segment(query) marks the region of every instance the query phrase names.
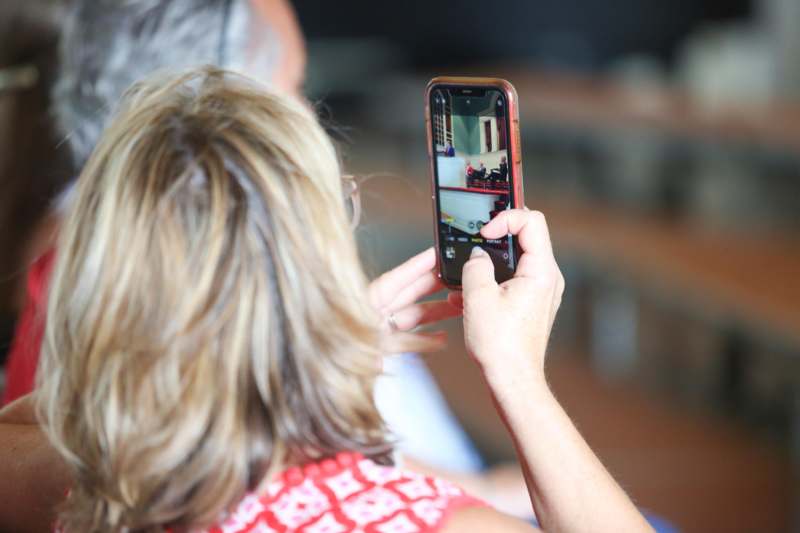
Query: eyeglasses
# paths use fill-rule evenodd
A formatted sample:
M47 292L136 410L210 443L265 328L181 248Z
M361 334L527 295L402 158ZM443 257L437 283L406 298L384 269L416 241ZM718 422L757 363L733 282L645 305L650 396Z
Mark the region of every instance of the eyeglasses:
M351 228L354 230L358 227L361 215L361 204L359 186L359 181L357 177L352 175L344 175L341 177L342 185L342 192L346 210L350 219Z

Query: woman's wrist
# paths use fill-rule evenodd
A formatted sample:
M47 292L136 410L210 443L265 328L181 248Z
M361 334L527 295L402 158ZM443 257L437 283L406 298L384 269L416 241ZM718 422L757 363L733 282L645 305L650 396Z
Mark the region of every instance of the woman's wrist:
M542 363L534 357L527 357L518 365L509 365L508 355L494 359L484 359L480 366L485 380L497 399L503 403L507 400L511 401L527 397L532 394L550 393L549 387L546 380Z

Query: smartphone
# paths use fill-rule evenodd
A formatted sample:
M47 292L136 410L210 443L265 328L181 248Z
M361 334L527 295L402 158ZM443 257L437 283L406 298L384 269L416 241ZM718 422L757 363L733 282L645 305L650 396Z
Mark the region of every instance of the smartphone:
M426 122L436 245L439 275L447 287L460 289L462 269L474 246L479 246L487 252L494 263L496 279L499 283L512 278L521 252L516 237L510 235L497 239L484 239L479 230L504 209L521 208L524 204L517 95L512 85L506 80L489 78L436 77L428 83L425 95Z

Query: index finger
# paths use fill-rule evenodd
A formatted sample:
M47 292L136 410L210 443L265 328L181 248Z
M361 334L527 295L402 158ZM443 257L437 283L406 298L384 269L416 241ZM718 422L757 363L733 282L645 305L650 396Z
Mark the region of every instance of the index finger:
M516 236L523 251L523 254L518 263L517 274L524 275L532 275L539 266L545 262L555 261L549 232L545 218L541 212L518 209L513 209L501 212L481 229L481 234L488 239L496 239L511 235Z

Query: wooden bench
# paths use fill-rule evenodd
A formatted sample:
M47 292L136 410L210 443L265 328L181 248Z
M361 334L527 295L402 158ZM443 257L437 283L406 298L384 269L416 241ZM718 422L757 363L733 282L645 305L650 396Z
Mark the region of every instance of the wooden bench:
M735 323L754 335L772 342L779 340L800 352L800 237L785 235L730 234L708 231L690 222L677 222L658 217L641 215L596 203L557 201L544 201L532 198L528 205L544 212L548 219L555 245L559 252L603 270L622 274L643 289L657 292L682 303L715 322Z
M762 104L739 104L731 102L709 103L680 90L648 86L628 86L616 81L586 76L537 72L512 68L498 70L499 75L506 75L515 86L520 97L520 110L522 126L544 122L605 130L639 128L655 129L673 135L690 139L734 143L785 150L800 153L800 102L777 100Z

